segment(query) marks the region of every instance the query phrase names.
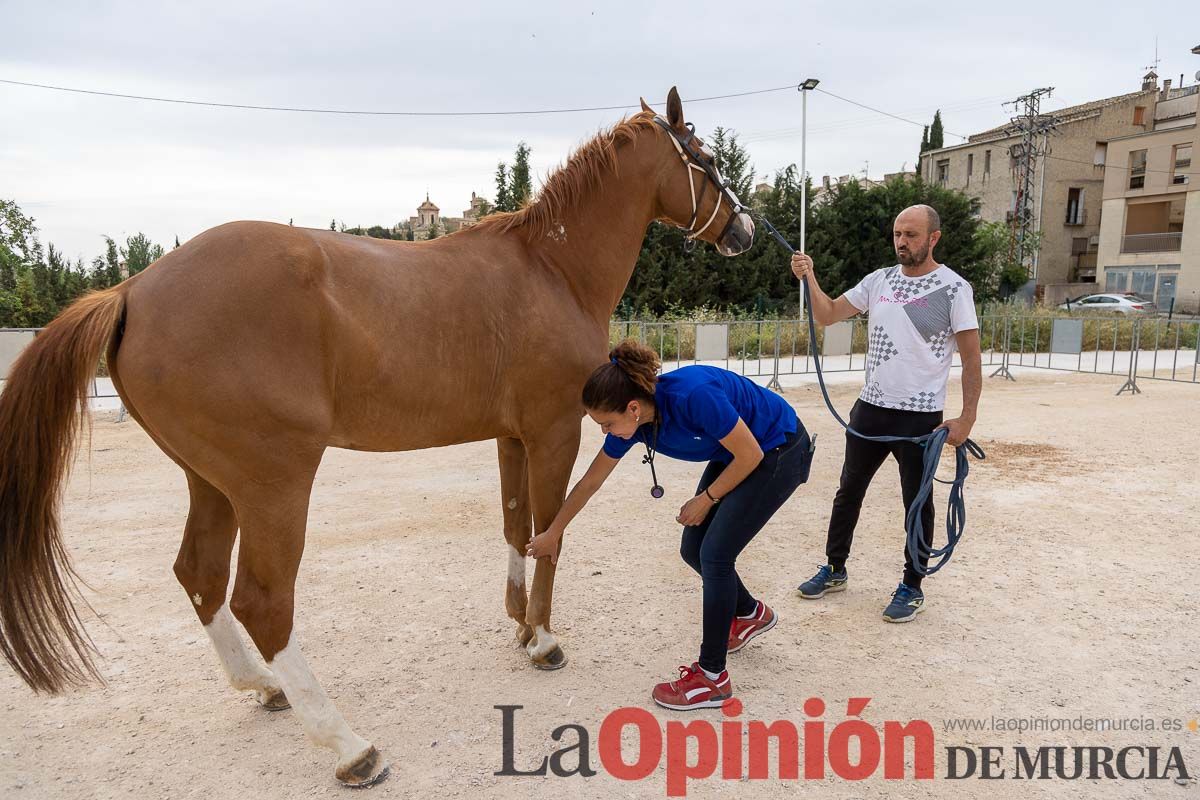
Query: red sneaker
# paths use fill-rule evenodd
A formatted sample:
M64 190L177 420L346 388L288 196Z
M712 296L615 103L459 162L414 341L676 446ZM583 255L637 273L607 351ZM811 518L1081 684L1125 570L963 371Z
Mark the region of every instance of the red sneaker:
M655 685L651 696L658 705L672 710L688 710L700 708L718 708L733 695L732 685L727 670L722 672L715 681L709 679L696 662L689 667L680 665L680 678L675 681Z
M754 615L750 619L734 618L730 632L727 652L734 653L745 647L753 638L771 629L777 623L777 615L764 603L758 600L758 607Z

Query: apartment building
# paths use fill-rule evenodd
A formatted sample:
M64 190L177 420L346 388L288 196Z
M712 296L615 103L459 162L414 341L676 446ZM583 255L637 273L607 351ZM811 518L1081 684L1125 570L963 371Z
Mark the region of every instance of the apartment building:
M1040 291L1069 284L1096 282L1106 146L1111 139L1152 131L1159 91L1155 74L1144 76L1141 90L1048 112L1059 120L1058 132L1049 136L1045 153L1035 161L1033 209L1041 245L1034 258L1032 277ZM1018 161L1021 138L1006 124L970 136L967 142L924 153L920 167L924 180L967 193L978 200L981 219L997 222L1010 222L1016 206ZM1047 291L1046 300L1051 301L1058 293Z

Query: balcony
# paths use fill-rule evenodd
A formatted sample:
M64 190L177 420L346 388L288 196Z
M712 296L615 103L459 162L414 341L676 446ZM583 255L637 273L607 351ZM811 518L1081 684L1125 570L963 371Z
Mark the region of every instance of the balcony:
M1181 231L1172 233L1155 233L1128 235L1123 236L1121 252L1129 254L1161 252L1179 252L1181 249L1182 235Z
M1073 263L1069 279L1073 282L1095 282L1097 273L1097 253L1091 253L1089 254L1082 254L1072 257Z
M1087 223L1087 216L1086 209L1080 208L1069 208L1067 210L1064 223L1065 226L1085 226Z

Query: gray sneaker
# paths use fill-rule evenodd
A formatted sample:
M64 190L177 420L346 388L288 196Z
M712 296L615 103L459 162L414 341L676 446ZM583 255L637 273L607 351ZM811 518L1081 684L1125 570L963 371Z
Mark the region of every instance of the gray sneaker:
M840 571L834 571L831 565L826 564L821 566L816 574L810 579L799 586L798 590L804 599L817 599L831 592L839 592L846 589L848 578L847 570L843 567Z
M923 592L918 588L911 587L901 582L893 594L891 601L882 614L886 621L896 623L910 622L923 610L924 598Z

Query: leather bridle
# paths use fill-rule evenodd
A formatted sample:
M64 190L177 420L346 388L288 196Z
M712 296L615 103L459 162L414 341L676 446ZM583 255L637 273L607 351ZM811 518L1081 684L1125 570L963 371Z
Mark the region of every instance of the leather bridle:
M693 123L684 123L688 135L681 137L668 121L657 115L652 120L666 131L679 156L688 169L688 180L692 206L691 219L686 227L678 226L686 232L685 249L691 250L695 241L714 221L724 201L728 202L731 208L730 216L717 238L717 242L721 242L731 226L744 209L736 195L730 187L729 180L722 176L711 158L706 158L703 153L693 147L693 142L697 141ZM697 229L700 210L708 186L710 182L717 188L718 196L712 212L706 222ZM702 173L699 197L697 195L693 171Z

